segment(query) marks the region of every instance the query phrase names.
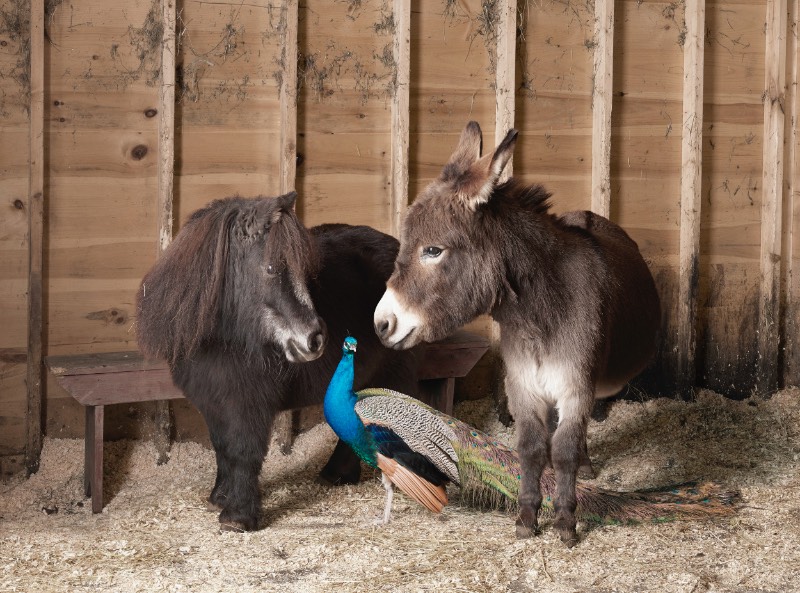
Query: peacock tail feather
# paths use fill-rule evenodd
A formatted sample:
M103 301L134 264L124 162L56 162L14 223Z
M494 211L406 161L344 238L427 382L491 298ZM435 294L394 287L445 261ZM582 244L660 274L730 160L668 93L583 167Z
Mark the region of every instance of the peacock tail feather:
M422 504L438 512L447 501L443 485L436 485L443 479L460 487L462 501L474 506L516 512L521 476L519 457L516 451L486 434L409 396L389 389L371 388L352 393L352 357L355 350L355 340L349 337L345 344L343 361L329 387L325 406L326 418L337 433L349 443L365 462L390 474L390 479ZM593 524L623 524L701 519L734 513L738 493L726 490L714 483L680 485L662 489L627 492L611 491L589 483L578 481L576 490L578 505L576 516ZM551 468L546 468L541 478L542 514L552 514L556 488L555 476ZM425 459L433 484L414 474L424 469L411 459L414 455Z

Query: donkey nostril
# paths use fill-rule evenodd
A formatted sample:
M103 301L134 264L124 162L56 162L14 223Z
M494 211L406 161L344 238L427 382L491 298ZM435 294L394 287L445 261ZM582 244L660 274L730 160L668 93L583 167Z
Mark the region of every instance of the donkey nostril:
M379 337L385 337L393 332L395 323L394 325L395 318L392 314L386 318L380 321L375 324L376 333L377 333Z

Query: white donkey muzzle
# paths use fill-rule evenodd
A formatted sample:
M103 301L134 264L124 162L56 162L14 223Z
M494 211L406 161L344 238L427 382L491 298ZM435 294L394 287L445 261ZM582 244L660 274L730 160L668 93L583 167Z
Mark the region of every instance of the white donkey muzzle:
M420 330L423 324L421 317L415 312L402 305L393 289L388 288L379 302L374 313L374 325L376 333L386 347L401 350L411 348L420 342Z

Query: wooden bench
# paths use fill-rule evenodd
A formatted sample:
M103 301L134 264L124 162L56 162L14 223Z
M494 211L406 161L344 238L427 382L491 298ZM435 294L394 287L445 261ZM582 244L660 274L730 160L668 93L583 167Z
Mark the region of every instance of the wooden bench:
M183 398L183 394L173 383L166 362L146 359L137 351L45 357L45 363L59 385L86 408L84 486L86 496L91 496L93 513L100 513L103 507L103 455L104 405ZM418 370L420 383L420 397L434 407L452 415L455 378L465 376L481 358L488 348L488 341L481 336L461 330L444 340L425 345Z

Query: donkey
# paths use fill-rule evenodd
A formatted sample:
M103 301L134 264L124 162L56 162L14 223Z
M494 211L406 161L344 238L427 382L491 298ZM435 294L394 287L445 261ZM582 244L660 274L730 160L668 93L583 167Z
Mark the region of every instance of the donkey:
M417 391L415 352L395 352L382 346L372 328L372 314L392 270L399 244L394 238L365 226L323 225L307 230L294 214L295 192L278 197L220 199L195 212L143 279L137 295L137 335L140 348L147 355L168 360L173 381L204 416L216 455L217 477L208 500L210 510L217 510L224 530L256 530L260 508L259 476L276 412L323 402L326 387L339 359L338 348L325 348L330 339L339 345L350 332L366 345L355 372L359 385L396 385L395 389ZM340 443L320 476L328 482L358 482L360 464L347 446Z
M482 313L490 313L501 328L500 350L507 369L505 384L510 409L516 421L522 473L516 536L529 537L538 531L538 513L542 500L540 479L544 466L551 461L557 480L554 527L567 547L577 544L575 478L586 443L586 430L595 398L610 397L647 366L655 350L660 320L660 303L653 279L635 243L619 226L589 211L571 212L558 217L548 212L550 195L539 185L528 186L513 178L501 183L499 178L512 156L518 132L512 129L492 154L481 157L481 131L477 122L470 122L463 131L457 148L439 176L419 195L406 214L396 266L374 316L375 328L384 345L398 349L410 348L422 341L436 341ZM555 430L548 429L548 418L553 408L559 417Z

